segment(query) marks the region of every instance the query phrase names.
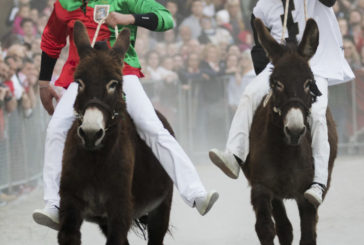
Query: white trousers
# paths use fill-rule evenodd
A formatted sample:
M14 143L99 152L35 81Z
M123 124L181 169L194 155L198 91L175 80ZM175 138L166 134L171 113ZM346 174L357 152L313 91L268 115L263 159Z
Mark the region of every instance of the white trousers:
M123 89L126 95L127 110L134 122L139 135L151 149L166 171L173 181L184 201L193 208L195 199L206 196L206 191L192 162L175 139L163 126L156 114L154 108L146 94L137 76L131 75L123 76ZM73 106L77 95L78 87L78 83L72 83L68 88L57 105L54 113L48 126L45 145L45 152L43 176L44 182L44 199L47 205L54 205L59 206L60 197L59 192L63 150L67 133L75 119L73 110Z
M242 160L245 161L249 152L249 134L254 114L256 110L263 98L269 91L269 79L271 72L271 67L267 66L254 80L250 82L243 93L236 112L232 121L227 142L226 149L230 152L237 156ZM309 121L311 128L313 154L315 169L314 182L317 182L326 186L328 177L328 164L330 149L328 139L328 132L326 118L326 112L328 101L328 80L321 77L315 76L316 83L322 95L318 97L316 102L312 106Z

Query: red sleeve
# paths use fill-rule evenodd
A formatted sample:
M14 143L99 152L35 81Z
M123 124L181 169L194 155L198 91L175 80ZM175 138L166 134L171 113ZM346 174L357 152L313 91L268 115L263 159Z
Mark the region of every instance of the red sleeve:
M44 29L42 36L41 45L41 49L49 56L53 58L58 58L60 53L62 49L66 44L68 34L68 26L67 28L68 21L67 16L68 18L68 11L64 9L61 5L58 0L54 5L54 9L49 19L47 24Z
M13 95L14 95L14 86L12 81L10 80L8 80L3 83L7 86L8 86Z

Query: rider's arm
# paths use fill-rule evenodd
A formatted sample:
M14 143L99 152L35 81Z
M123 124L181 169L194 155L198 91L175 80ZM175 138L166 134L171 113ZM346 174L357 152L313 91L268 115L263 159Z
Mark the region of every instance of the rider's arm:
M42 35L41 44L42 53L39 80L44 81L50 81L53 71L56 62L60 54L62 49L66 44L68 34L67 27L67 21L68 11L63 8L58 1L54 5L54 9L45 27Z
M319 0L321 3L328 7L331 7L335 4L336 0Z
M174 27L174 22L172 17L169 11L165 7L153 0L128 0L128 6L135 19L135 25L144 27L150 30L155 31L165 31L170 29Z

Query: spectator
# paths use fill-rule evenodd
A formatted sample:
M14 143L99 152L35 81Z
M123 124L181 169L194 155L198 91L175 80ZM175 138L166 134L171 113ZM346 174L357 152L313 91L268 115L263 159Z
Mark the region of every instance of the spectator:
M233 40L229 32L224 28L219 27L214 27L212 20L212 18L206 16L201 18L201 28L202 26L201 34L198 39L199 40L201 44L214 43L212 44L218 45L223 42L225 43L225 42L229 44L233 43Z
M343 36L349 35L349 30L348 23L347 19L343 18L339 18L338 21L339 26L342 37Z
M20 25L23 33L22 35L19 35L19 37L22 42L22 43L26 43L30 45L35 41L36 35L36 29L33 20L29 18L23 18Z
M202 0L193 0L191 7L191 11L193 13L188 17L183 20L180 26L180 28L185 26L189 27L189 28L191 32L191 37L194 39L196 39L201 35L201 31L200 20L201 19L203 15L203 11L204 3Z
M166 56L161 63L162 77L162 80L169 84L172 83L176 83L178 79L178 75L173 70L174 65L173 62L173 58L170 56Z
M205 147L208 146L208 142L215 141L220 137L223 137L223 132L220 136L219 134L211 135L209 133L214 131L218 125L222 123L223 114L216 113L217 106L221 106L220 104L223 100L224 95L223 85L221 81L221 77L224 73L224 72L220 58L220 51L217 45L211 44L207 44L203 51L203 59L201 62L199 67L204 79L201 82L198 87L198 93L197 124L197 133L201 146Z
M178 5L176 1L172 0L168 0L166 3L166 7L170 12L174 20L175 25L174 26L178 28L178 27L181 22L183 18L183 17L179 12Z
M147 66L145 76L148 79L157 81L162 80L162 76L163 72L161 67L160 66L160 57L157 51L150 51L147 56Z
M179 45L181 46L188 43L191 39L192 41L192 32L190 27L186 25L187 26L180 26L179 30L179 34L180 40Z
M190 40L187 44L189 54L190 53L192 53L201 54L203 50L203 45L200 44L198 40L194 39L192 40Z
M355 45L358 51L364 44L364 40L362 26L361 27L362 21L362 12L361 14L359 10L352 10L350 13L349 26L350 24L351 33L354 39Z
M364 70L364 46L362 46L360 52L361 67L362 70Z
M355 71L360 69L361 65L360 57L356 49L354 42L352 38L348 36L346 36L343 41L344 53L345 57L349 64L351 68Z
M182 88L185 90L189 90L191 88L189 83L196 83L201 81L205 79L204 78L201 71L200 70L200 60L199 55L195 53L191 53L188 58L187 61L187 67L183 68L178 71L179 80L180 80L182 84Z
M176 38L174 30L170 29L172 30L169 30L163 33L164 37L163 35L163 41L167 44L176 43Z
M4 122L3 118L4 114L3 115L4 111L9 113L15 110L17 105L17 102L14 96L13 97L12 84L9 76L11 75L9 67L2 61L0 61L0 138L2 138L4 130Z
M239 43L239 34L244 30L245 26L245 25L243 21L242 13L240 10L240 4L239 0L228 0L226 4L226 8L229 14L230 22L231 28L232 26L232 33L235 43Z
M21 99L23 94L24 90L21 84L21 82L18 76L17 72L22 66L22 58L18 56L14 55L15 56L7 56L5 59L5 63L9 66L10 74L11 74L10 79L14 88L14 94L16 99L19 100Z
M250 54L250 50L247 50L242 53L240 60L238 62L238 57L236 54L230 53L227 60L227 65L226 72L229 76L229 80L227 86L227 96L229 105L230 113L230 118L234 115L240 100L242 94L246 87L256 76L254 71L253 66L252 60Z
M23 31L21 27L21 21L25 18L30 18L30 9L31 11L29 4L25 4L20 6L19 11L16 16L14 20L13 27L13 33L16 34L20 35L24 35Z

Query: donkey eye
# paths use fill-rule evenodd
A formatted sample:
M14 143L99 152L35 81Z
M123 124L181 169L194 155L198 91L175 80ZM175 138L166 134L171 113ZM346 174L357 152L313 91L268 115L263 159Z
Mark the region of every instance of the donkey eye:
M109 94L114 92L117 87L117 86L119 82L116 80L112 80L106 85L106 89Z
M78 92L83 92L85 88L85 86L84 82L80 79L76 79L75 82L78 83L79 87L78 88Z
M304 90L307 94L308 93L310 92L310 88L312 83L312 79L307 79L304 84Z
M281 92L284 90L284 84L279 81L275 80L273 82L273 88L274 88Z

